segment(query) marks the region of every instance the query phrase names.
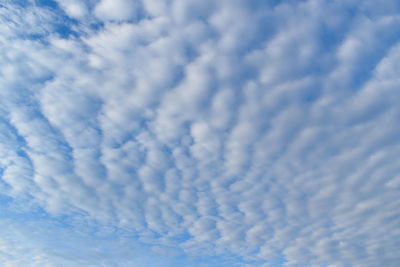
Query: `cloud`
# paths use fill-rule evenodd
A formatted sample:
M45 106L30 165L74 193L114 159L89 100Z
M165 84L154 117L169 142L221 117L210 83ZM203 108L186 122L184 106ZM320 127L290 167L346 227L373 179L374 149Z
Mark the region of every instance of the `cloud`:
M86 14L87 16L88 10L86 4L83 2L75 0L68 0L66 1L57 1L57 2L65 11L67 15L73 18L77 18L78 19L84 17Z
M140 6L140 1L116 0L113 1L109 0L102 0L95 6L95 15L101 20L108 21L106 20L116 21L120 21L136 19L138 15Z
M12 203L26 203L27 209L17 215L7 212L2 222L10 234L0 240L0 259L12 266L25 265L17 256L29 252L29 260L38 266L86 265L130 266L135 248L148 252L150 256L173 253L172 258L161 258L178 266L291 265L317 262L330 266L393 266L399 263L399 169L396 159L399 155L399 81L397 73L400 51L399 18L400 6L394 1L385 0L377 8L375 2L279 1L264 3L257 1L101 1L57 1L58 5L40 5L34 1L19 4L8 1L0 5L0 94L0 195L9 197ZM58 216L92 222L96 225L82 223L70 228L51 223ZM117 231L107 234L111 241L100 238L93 232L96 227L111 227ZM29 209L43 209L45 227L39 227ZM43 237L51 235L67 237L60 244ZM28 225L19 222L20 215L31 219ZM29 233L38 226L38 233ZM93 248L91 242L100 242Z

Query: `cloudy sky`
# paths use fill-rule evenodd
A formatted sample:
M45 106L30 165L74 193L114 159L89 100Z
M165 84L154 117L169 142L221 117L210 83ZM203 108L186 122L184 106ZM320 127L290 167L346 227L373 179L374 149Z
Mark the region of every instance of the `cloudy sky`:
M292 266L298 264L320 266L400 266L400 90L400 1L395 0L6 0L0 0L0 266L72 267L77 266L189 267Z

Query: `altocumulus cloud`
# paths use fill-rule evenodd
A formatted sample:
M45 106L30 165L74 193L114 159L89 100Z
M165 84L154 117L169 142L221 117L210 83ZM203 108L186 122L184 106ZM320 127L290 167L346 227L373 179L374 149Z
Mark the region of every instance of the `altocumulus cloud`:
M395 0L338 1L322 0L291 1L225 0L4 0L0 4L0 258L2 266L292 266L296 264L318 263L322 266L400 266L400 2Z

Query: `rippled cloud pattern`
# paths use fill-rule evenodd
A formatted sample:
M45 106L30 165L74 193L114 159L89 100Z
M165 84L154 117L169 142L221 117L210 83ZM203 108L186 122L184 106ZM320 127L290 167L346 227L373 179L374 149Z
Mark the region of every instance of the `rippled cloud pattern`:
M331 0L277 1L243 0L4 0L0 2L0 265L10 266L293 266L297 264L321 266L400 266L400 2L396 0L373 1Z

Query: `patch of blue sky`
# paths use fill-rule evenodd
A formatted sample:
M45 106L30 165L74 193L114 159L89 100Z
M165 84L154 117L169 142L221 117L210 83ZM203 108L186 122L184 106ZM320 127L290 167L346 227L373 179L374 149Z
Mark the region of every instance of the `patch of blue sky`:
M138 242L134 236L124 230L91 221L86 221L84 217L79 221L79 216L69 215L52 216L38 207L18 212L16 205L9 205L13 200L9 197L0 194L0 225L9 224L0 231L1 236L7 239L8 235L13 234L23 239L10 238L14 243L23 241L26 245L25 249L33 249L43 251L47 257L52 260L53 264L64 266L71 264L78 266L132 266L143 267L147 266L162 267L189 266L188 267L241 266L240 262L253 263L252 261L245 261L231 257L204 256L200 257L190 257L181 250L172 247L156 245L148 245ZM25 255L23 262L30 263L29 255ZM13 255L14 259L22 255ZM4 233L11 230L12 232Z
M59 7L56 1L52 0L35 0L35 2L38 6L42 6L49 7L55 9L59 9Z

